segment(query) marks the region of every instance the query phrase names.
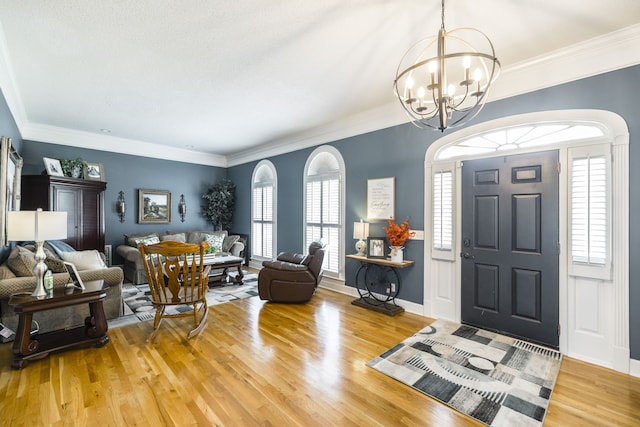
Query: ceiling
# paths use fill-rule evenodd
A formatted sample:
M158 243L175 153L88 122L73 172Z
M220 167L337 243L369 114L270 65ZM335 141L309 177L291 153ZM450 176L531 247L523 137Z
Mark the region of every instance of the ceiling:
M407 121L391 89L401 55L417 40L435 35L440 26L440 0L324 0L316 2L295 0L189 0L75 0L53 1L31 0L0 0L0 85L24 139L224 166L383 128ZM493 100L640 62L640 2L636 0L448 0L445 7L445 28L474 27L488 34L502 65L502 74L489 95Z

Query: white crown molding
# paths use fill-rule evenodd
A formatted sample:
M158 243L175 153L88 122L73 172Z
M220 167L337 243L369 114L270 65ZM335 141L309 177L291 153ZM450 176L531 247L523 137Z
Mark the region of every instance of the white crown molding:
M0 26L0 86L23 139L94 149L109 147L108 151L155 158L222 167L229 167L262 159L406 123L408 119L395 101L306 132L226 156L218 155L175 148L153 143L38 124L28 122L23 104L17 91L3 32ZM492 88L489 102L522 94L634 65L640 64L640 23L629 27L506 67Z
M157 144L82 131L45 125L40 125L29 123L23 125L21 132L23 139L97 150L168 160L227 168L226 156L183 149Z
M599 74L640 64L640 23L600 37L588 40L505 68L489 94L490 102L554 86ZM319 128L293 138L272 143L256 149L247 150L228 157L229 166L237 165L357 135L409 122L406 116L395 100L394 102L335 123L325 128Z

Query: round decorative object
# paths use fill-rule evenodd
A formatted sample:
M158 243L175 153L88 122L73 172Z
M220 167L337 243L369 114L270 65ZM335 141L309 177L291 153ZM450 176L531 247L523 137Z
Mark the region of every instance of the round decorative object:
M360 240L356 242L355 246L356 252L357 250L357 255L364 256L366 256L366 248L367 244L364 240Z

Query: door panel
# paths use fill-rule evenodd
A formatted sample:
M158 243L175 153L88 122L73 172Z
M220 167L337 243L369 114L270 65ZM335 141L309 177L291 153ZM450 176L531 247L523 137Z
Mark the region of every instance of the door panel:
M557 329L559 312L558 301L558 151L547 151L538 153L477 160L464 162L462 170L462 322L556 347L558 343Z

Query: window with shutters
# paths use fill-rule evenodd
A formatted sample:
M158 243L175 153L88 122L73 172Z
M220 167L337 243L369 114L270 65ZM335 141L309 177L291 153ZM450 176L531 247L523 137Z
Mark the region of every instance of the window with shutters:
M324 274L330 277L343 278L344 252L344 234L343 230L344 206L344 184L345 167L341 154L332 146L322 146L315 150L308 159L305 168L304 244L306 249L313 240L322 239L325 244Z
M276 211L277 177L275 168L271 162L265 160L258 163L254 169L252 181L252 210L251 227L252 231L251 240L251 258L257 260L273 259L276 249L276 226L275 219L277 218Z
M453 239L453 170L436 170L433 175L433 251L434 257L448 259L452 259Z
M610 279L611 263L610 219L611 215L610 188L610 155L608 146L598 145L569 149L569 186L570 270L570 274L574 275L606 279Z

